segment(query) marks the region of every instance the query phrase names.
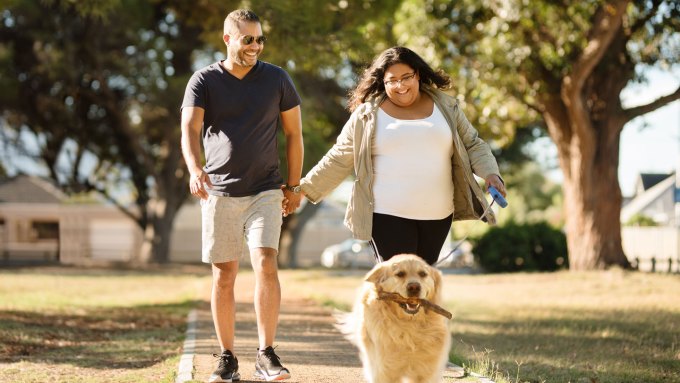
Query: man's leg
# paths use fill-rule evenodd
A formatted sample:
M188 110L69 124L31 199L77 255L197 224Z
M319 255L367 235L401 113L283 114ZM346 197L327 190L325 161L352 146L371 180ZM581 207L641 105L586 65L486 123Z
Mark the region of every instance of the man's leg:
M247 240L256 281L254 301L256 313L259 342L259 349L255 365L255 376L266 381L277 381L290 378L290 371L282 366L279 358L274 351L273 345L277 330L281 296L281 291L278 276L277 254L282 221L281 210L283 194L280 190L273 190L260 193L254 197L245 226Z
M212 263L213 281L211 299L211 305L213 321L216 333L221 350L221 355L214 354L218 359L218 366L211 375L208 382L224 382L229 383L241 380L238 370L238 361L234 354L235 312L235 301L234 286L238 268L238 261L228 261L230 262Z
M270 346L273 346L277 330L281 296L281 290L278 277L277 250L270 248L262 247L260 248L255 248L251 250L251 261L255 274L256 280L254 302L256 312L259 341L259 348L263 350Z
M251 260L256 278L255 296L254 300L257 320L259 341L259 349L256 361L256 369L255 376L266 381L277 381L290 378L290 371L281 364L280 359L275 353L273 345L277 330L281 296L281 291L278 277L277 250L272 248L260 247L251 250Z
M213 320L218 341L222 350L234 350L235 314L235 300L234 289L235 281L238 270L238 261L230 261L232 262L216 263L212 264L213 279L212 282L211 307Z

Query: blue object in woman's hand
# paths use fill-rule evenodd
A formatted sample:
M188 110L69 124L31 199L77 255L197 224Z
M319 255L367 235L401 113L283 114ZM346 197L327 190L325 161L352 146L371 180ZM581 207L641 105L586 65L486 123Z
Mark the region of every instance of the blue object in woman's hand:
M507 207L508 203L507 201L502 195L495 187L489 185L488 190L489 192L492 197L498 204L500 206L503 208Z

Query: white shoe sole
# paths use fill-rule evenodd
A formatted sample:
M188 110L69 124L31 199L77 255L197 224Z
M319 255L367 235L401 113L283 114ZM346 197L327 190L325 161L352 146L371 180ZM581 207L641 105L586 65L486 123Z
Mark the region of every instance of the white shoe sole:
M231 383L240 381L240 374L236 373L232 379L226 380L216 375L211 375L208 381L210 383Z
M286 373L274 376L268 376L256 370L254 374L255 378L262 379L269 382L272 381L280 381L288 379L292 376L290 373Z

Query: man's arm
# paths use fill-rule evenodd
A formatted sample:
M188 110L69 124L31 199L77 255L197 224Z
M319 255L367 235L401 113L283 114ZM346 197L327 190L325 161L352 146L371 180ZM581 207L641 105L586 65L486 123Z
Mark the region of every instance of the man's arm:
M301 117L301 109L299 105L281 113L282 128L286 139L286 152L288 172L287 185L295 186L300 183L304 152ZM285 199L283 209L284 216L292 213L300 206L300 193L294 193L284 188L284 195Z
M200 141L204 115L204 109L199 107L186 107L182 109L181 122L181 143L183 156L190 174L189 186L192 195L196 196L203 199L207 199L208 194L204 186L212 187L209 177L202 169L201 160Z

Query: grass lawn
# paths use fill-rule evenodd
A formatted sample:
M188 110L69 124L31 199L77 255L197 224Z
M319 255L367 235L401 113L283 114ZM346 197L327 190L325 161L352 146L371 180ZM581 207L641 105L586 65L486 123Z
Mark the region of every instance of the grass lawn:
M605 272L580 273L574 272L484 275L445 275L445 307L454 313L451 328L453 339L452 360L457 363L468 366L492 376L498 382L570 382L575 383L680 382L680 275L650 274L613 270ZM343 273L317 270L282 273L283 293L299 294L342 309L350 308L363 273Z
M105 270L57 267L0 269L0 382L173 382L186 329L186 316L199 299L205 299L210 280L209 269L178 267L139 271L131 270Z
M651 382L680 382L680 276L615 271L580 273L573 272L484 275L445 275L445 308L454 313L451 328L453 340L452 361L493 377L497 383L540 382L602 383ZM210 274L206 267L171 267L154 270L107 270L68 268L0 269L0 382L173 382L184 336L187 313L198 301L208 297ZM311 298L321 303L349 310L365 271L345 272L321 270L283 270L280 275L284 296Z

